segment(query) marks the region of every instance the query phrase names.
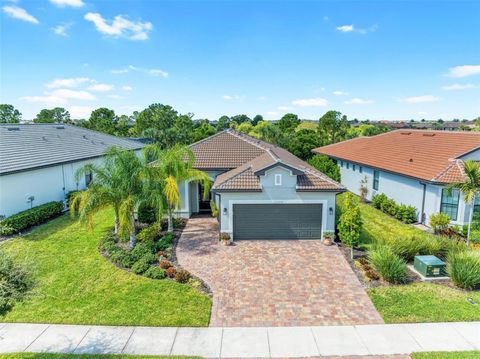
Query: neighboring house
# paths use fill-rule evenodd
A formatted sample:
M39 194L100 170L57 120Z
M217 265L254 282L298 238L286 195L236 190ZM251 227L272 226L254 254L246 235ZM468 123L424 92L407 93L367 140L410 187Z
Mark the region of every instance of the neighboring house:
M335 198L337 193L344 191L342 186L284 149L232 130L226 130L189 146L195 155L194 167L207 172L213 183L209 198L203 199L201 186L196 183L180 183L182 203L179 215L189 218L192 214L210 211L210 201L213 197L219 211L220 231L229 233L234 240L263 239L322 239L324 231L335 231Z
M110 147L115 146L131 150L140 150L144 145L140 142L116 137L74 126L59 124L0 124L0 216L7 216L47 202L64 200L67 193L73 190L84 189L92 178L89 174L77 181L74 176L77 169L88 163L101 163L104 152Z
M398 130L371 137L362 137L318 148L313 152L326 155L336 160L341 172L341 181L350 191L359 194L361 180L366 177L368 184L368 200L378 193L383 193L399 203L415 206L418 212L418 221L428 225L430 215L440 212L448 214L452 223L461 225L468 222L470 208L464 203L462 195L456 190L452 191L446 190L447 184L464 181L463 159L480 160L480 132L458 132L422 130ZM480 211L480 201L475 201L475 211Z

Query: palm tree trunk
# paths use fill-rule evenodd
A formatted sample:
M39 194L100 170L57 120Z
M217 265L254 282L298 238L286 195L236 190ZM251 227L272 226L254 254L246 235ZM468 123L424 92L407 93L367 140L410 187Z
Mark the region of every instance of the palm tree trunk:
M173 212L171 208L169 208L168 215L168 227L167 232L173 232Z
M467 230L467 240L466 242L468 246L470 244L471 226L473 219L474 205L474 201L473 199L470 210L469 219Z
M136 243L136 232L135 217L133 213L131 215L131 223L130 240L129 245L132 250L135 247Z
M114 242L117 243L119 242L119 238L118 234L119 228L119 216L118 209L115 209L115 215L114 232Z

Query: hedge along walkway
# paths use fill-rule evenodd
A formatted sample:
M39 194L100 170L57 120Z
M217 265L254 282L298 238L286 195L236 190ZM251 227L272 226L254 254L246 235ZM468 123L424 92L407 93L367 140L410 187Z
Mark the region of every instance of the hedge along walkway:
M471 321L480 320L480 291L466 291L428 282L405 285L386 286L368 289L367 292L376 308L387 323L432 322L453 321ZM361 246L366 248L378 239L389 238L401 239L408 236L415 236L419 238L435 238L436 236L399 221L382 212L368 204L360 203L363 222L361 237ZM343 195L339 195L337 199L337 205L341 211ZM468 299L473 299L478 305L471 304Z
M20 261L25 263L35 278L36 286L30 293L27 299L15 305L12 310L0 316L0 321L13 322L122 325L175 326L207 326L210 316L211 300L202 293L188 286L167 280L154 280L138 276L116 267L103 258L98 251L99 240L112 224L112 211L106 210L95 216L95 227L93 231L89 231L72 219L67 214L39 227L30 234L1 243L0 247Z

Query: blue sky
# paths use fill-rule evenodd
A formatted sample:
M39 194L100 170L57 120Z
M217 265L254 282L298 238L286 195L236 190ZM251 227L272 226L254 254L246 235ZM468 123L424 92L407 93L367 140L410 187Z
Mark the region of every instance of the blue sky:
M216 119L224 114L261 114L267 119L277 119L287 112L298 113L302 118L317 119L327 110L336 109L352 117L375 120L473 118L480 115L480 1L435 2L431 1L346 2L320 1L315 2L253 1L194 2L174 1L17 0L1 2L0 47L0 102L14 104L24 115L24 119L32 119L40 109L61 106L67 108L74 118L87 117L92 109L105 106L112 108L119 114L128 114L156 102L170 104L182 113L193 112L196 118Z

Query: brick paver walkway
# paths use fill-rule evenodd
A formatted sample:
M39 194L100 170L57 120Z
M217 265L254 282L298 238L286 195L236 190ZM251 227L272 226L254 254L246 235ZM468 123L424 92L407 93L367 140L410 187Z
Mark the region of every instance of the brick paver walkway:
M326 247L318 241L237 241L233 246L225 247L218 242L218 226L214 218L192 218L188 222L177 247L177 257L182 266L207 282L213 292L213 305L210 326L300 326L378 324L383 322L363 288L338 248L334 246Z

